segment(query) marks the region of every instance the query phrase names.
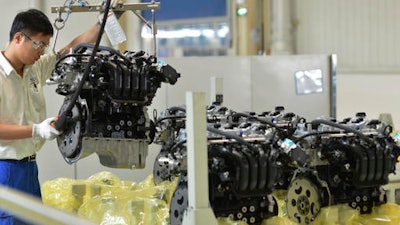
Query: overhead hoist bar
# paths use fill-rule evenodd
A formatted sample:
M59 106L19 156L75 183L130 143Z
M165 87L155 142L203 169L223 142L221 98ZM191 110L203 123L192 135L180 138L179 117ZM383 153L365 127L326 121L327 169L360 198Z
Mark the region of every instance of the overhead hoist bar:
M70 13L71 12L90 12L103 11L105 6L101 5L86 5L82 6L78 5L71 5L69 6L55 6L51 7L51 12L53 13L66 12ZM146 10L156 10L160 9L160 3L158 2L152 2L148 3L130 3L118 4L118 6L112 9L112 10L116 12L119 11L125 11Z
M121 2L116 5L117 6L112 8L112 11L122 13L126 11L132 11L146 26L150 28L153 35L153 40L154 56L158 55L157 54L157 40L156 42L157 29L155 17L155 11L160 9L160 2L156 2L155 0L150 1L152 2L142 3L125 3ZM74 4L75 0L71 0L69 5L65 4L62 6L51 6L51 13L56 13L57 15L54 25L57 31L56 36L57 41L58 31L64 27L67 20L70 14L74 12L100 12L104 11L104 5L102 4L91 5L86 3L88 2L79 1L78 0L79 4ZM151 22L146 19L139 11L143 11L144 10L151 10ZM63 19L61 14L65 14L65 17ZM53 53L55 50L53 47Z

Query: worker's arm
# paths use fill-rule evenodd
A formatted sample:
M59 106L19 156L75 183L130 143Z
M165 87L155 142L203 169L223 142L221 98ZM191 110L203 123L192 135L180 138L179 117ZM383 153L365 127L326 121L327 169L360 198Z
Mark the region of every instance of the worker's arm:
M83 33L74 38L71 42L57 52L62 56L63 56L69 53L69 51L77 46L82 43L93 43L96 41L99 31L99 27L97 23L95 24Z
M57 52L62 56L63 56L69 53L70 49L74 49L77 46L82 43L95 43L97 39L99 33L100 27L98 23L96 23L91 27L83 33L79 35L71 41L71 42ZM119 4L123 4L125 0L111 0L110 6L112 10L114 8ZM101 4L105 4L105 0L103 0Z
M32 125L19 125L5 124L1 124L0 122L0 139L9 140L21 139L28 138L32 137Z

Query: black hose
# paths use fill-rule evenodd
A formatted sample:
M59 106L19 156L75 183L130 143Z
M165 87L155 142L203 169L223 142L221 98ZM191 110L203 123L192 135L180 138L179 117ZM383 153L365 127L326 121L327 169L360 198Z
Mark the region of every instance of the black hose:
M365 141L370 144L372 141L371 139L366 136L361 132L355 129L348 126L342 125L332 121L320 119L316 119L318 120L313 120L311 123L314 125L324 124L341 129L355 134Z
M239 136L225 132L215 128L211 127L208 126L207 129L209 132L221 135L227 138L233 139L237 141L237 142L246 146L253 152L255 152L252 145ZM175 151L175 149L181 146L187 142L187 139L185 139L181 141L177 143L176 143L172 146L170 150L173 151ZM218 140L221 138L218 138L208 137L207 140Z
M179 111L186 112L186 109L182 107L175 106L167 109L170 111Z
M244 140L244 139L237 135L232 134L227 132L225 132L216 128L209 126L208 125L207 130L210 132L224 136L227 138L233 139L237 141L239 143L243 145L248 146L249 149L253 152L255 152L252 145Z
M56 62L55 67L56 69L60 63L61 62L65 59L71 57L86 56L91 56L88 54L70 54L66 55L62 57Z
M155 123L156 125L160 123L161 121L170 119L170 120L185 119L186 119L186 116L166 116L168 117L164 117L155 121Z
M294 143L297 143L302 140L306 138L307 137L312 136L316 136L326 134L337 134L341 132L339 131L317 131L315 132L311 132L301 136L294 140Z
M131 64L131 62L128 58L123 55L118 51L113 48L104 46L98 46L98 51L105 51L109 52L111 56L114 55L118 56L119 58L123 59L126 64ZM74 53L78 53L77 52L75 52L81 48L88 48L86 49L94 48L94 45L90 43L81 43L74 49Z
M266 120L250 115L245 113L241 113L235 112L236 113L232 116L240 115L238 116L243 116L250 119L254 119L264 124L270 125L270 126L278 129L279 130L284 130L276 124L271 121Z

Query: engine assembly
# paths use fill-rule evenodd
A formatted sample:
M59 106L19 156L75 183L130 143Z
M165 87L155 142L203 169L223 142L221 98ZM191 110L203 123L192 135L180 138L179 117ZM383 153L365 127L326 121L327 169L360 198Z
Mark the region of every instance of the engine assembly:
M377 120L367 120L365 113L359 113L353 118L348 118L339 122L331 118L308 121L293 113L286 113L283 107L277 107L272 111L258 114L250 112L238 113L216 104L207 108L207 124L209 187L209 198L211 207L217 217L229 217L235 220L241 220L251 224L261 224L262 220L277 215L278 209L274 194L275 190L285 190L287 213L290 218L300 224L309 224L316 218L321 208L339 204L346 204L363 214L371 212L373 206L386 203L386 196L382 186L389 182L388 177L390 173L394 173L400 150L396 141L391 135L392 128ZM155 161L153 175L156 183L181 177L171 201L170 212L171 225L182 224L183 215L188 205L187 192L187 173L185 120L186 116L185 107L172 107L162 112L155 124L157 130L154 142L161 145L161 150Z
M290 164L290 157L278 148L278 142L286 136L297 120L297 116L292 113L284 113L282 108L256 116L251 113L238 113L221 106L214 105L207 108L207 124L209 183L209 200L214 213L218 217L229 217L235 220L245 221L250 224L260 224L265 219L278 214L278 206L273 195L276 183L287 185L293 169ZM173 225L182 223L183 214L187 206L186 151L185 108L181 107L173 107L162 112L159 119L156 123L157 131L155 143L161 144L162 148L154 164L154 179L156 183L179 176L180 180L171 201L170 212L170 221Z
M382 186L389 182L389 174L393 173L400 154L400 149L394 138L390 135L393 128L377 120L367 120L365 113L359 113L353 118L347 118L341 121L317 119L308 123L298 123L298 127L293 137L292 148L299 148L306 153L307 157L302 160L294 159L300 165L294 172L291 183L288 188L287 207L289 217L301 224L308 224L315 219L322 207L346 203L351 207L358 210L361 214L370 213L373 206L386 203L386 196Z
M111 48L100 46L95 54L93 64L90 65L88 77L84 78L83 74L89 62L89 58L93 53L93 44L82 44L74 49L73 53L66 56L59 60L56 65L49 83L57 84L56 93L65 96L59 115L66 115L66 120L62 135L57 137L58 147L66 162L73 163L93 153L97 153L102 165L115 168L144 168L148 146L153 140L155 133L154 122L148 117L147 108L151 103L162 83L175 84L180 75L173 67L144 52L134 52L126 51L123 55ZM78 93L78 98L72 98Z

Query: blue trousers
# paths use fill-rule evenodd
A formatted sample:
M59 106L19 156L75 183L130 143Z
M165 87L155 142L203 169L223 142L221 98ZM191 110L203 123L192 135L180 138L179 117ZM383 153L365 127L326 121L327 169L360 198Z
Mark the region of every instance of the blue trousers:
M31 162L26 161L8 160L0 160L0 185L6 186L32 195L41 198L41 194L40 185L38 177L38 169L37 165L35 161ZM0 210L0 225L19 225L28 224L8 213Z

